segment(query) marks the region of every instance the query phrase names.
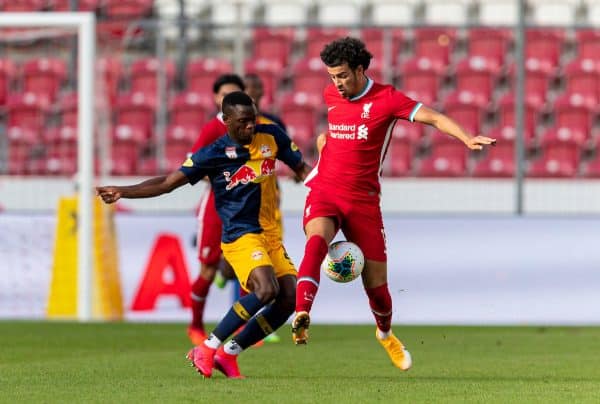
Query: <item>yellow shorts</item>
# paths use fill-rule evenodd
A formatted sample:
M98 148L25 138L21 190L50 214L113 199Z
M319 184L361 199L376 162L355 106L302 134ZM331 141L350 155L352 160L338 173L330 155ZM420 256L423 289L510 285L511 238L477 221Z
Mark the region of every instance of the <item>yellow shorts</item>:
M242 288L247 291L249 291L247 284L250 274L253 269L262 266L271 266L274 268L275 276L279 278L285 275L292 275L296 276L297 272L282 243L280 240L268 240L263 234L247 233L231 243L221 243L224 258L226 259L233 268Z

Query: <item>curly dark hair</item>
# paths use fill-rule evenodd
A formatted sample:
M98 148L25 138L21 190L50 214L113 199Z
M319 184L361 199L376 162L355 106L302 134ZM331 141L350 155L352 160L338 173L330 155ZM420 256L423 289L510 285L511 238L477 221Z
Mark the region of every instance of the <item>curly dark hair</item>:
M360 64L366 70L369 66L371 60L373 56L366 48L365 44L359 39L351 37L346 37L335 40L326 45L320 54L320 57L326 66L331 67L335 67L347 63L350 68L354 71Z
M244 83L242 79L239 75L231 73L227 73L222 75L217 78L213 84L213 93L216 94L219 92L221 87L226 84L231 84L235 85L239 87L241 91L245 91L245 87Z

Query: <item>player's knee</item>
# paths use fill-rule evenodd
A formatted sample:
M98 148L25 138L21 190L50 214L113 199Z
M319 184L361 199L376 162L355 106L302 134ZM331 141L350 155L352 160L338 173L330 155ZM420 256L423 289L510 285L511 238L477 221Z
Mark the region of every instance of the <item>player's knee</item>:
M265 304L266 304L274 300L277 296L279 292L279 288L277 284L273 284L272 282L262 282L256 287L254 291L259 300Z

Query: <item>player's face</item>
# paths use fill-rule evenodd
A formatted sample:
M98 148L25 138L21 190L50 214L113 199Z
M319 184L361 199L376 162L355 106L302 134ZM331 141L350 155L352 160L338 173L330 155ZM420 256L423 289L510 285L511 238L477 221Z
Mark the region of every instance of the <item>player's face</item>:
M251 143L254 136L257 116L257 110L255 106L236 105L228 110L226 115L224 114L223 118L228 130L229 135L238 143L244 145Z
M351 98L358 94L363 90L366 80L363 67L359 66L353 71L346 62L342 65L333 67L326 67L329 75L341 96L345 98Z
M217 105L219 111L221 110L222 102L224 97L230 93L239 91L243 90L235 84L229 83L225 84L223 84L219 89L218 93L215 94L214 97L215 104Z
M259 81L254 79L250 79L245 81L246 89L246 93L252 98L254 102L258 107L261 99L263 95L263 89L262 85Z

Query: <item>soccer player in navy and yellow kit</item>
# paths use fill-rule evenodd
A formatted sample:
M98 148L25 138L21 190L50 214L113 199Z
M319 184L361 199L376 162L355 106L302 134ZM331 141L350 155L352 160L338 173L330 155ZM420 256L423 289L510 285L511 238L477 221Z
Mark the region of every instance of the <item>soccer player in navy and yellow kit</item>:
M157 196L171 191L187 183L195 184L207 175L215 194L215 205L223 224L222 249L224 257L233 267L241 286L249 293L236 301L205 342L189 351L188 357L203 376L211 378L213 366L231 378L241 378L237 363L237 355L284 324L294 310L296 270L283 247L281 233L275 215L277 206L274 168L276 159L282 160L301 178L305 178L311 168L303 162L301 153L278 125L256 124L257 110L250 97L243 92L232 92L223 99L222 107L227 133L213 143L199 150L186 160L180 169L166 176L159 176L132 186L114 186L98 187L97 192L107 204L122 198L143 198ZM223 342L245 323L244 329L223 346Z

